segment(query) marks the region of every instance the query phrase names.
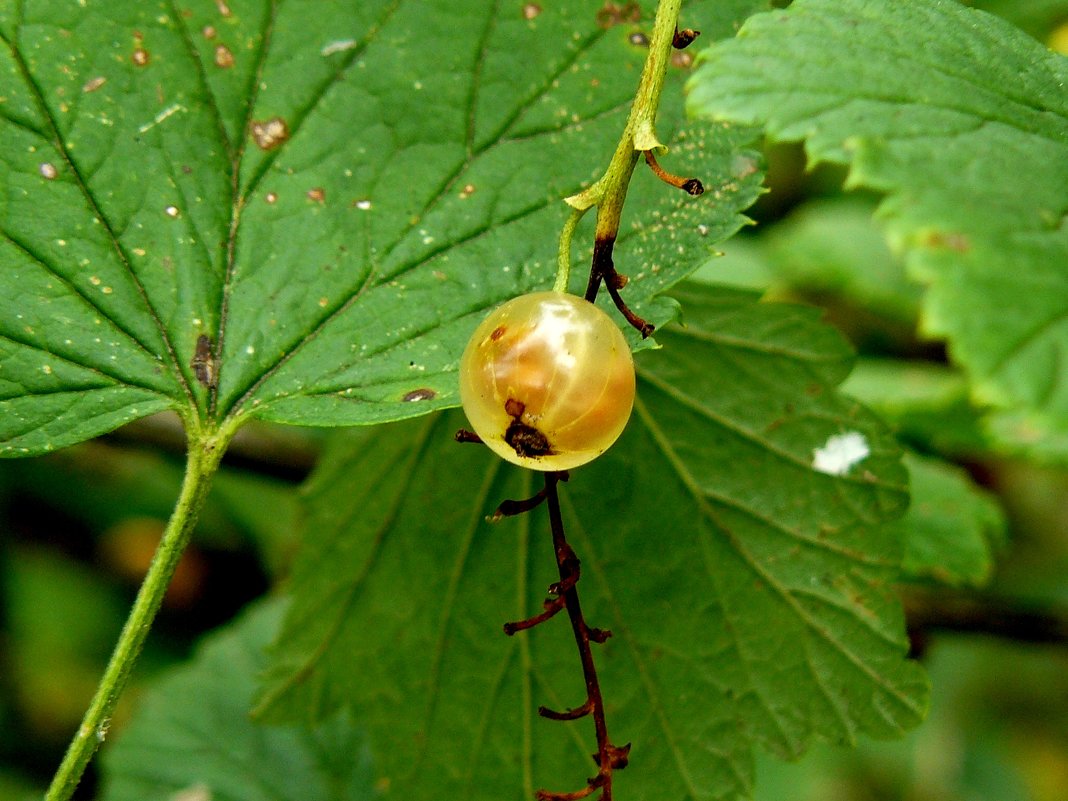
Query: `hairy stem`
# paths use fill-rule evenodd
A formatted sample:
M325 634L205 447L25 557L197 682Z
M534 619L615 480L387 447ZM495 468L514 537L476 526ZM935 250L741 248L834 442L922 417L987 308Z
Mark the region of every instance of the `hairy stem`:
M186 470L179 498L93 698L45 796L46 801L69 801L92 757L105 738L115 706L127 683L181 556L184 551L209 490L212 479L230 437L230 433L189 437Z

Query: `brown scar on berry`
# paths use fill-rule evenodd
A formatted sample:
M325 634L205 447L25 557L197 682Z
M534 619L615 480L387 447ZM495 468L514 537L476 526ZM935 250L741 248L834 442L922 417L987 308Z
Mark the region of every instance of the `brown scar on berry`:
M493 342L498 340L507 332L507 327L503 325L496 327L490 335L490 338Z
M514 398L509 398L505 403L505 411L513 420L506 430L503 439L520 457L531 458L552 455L554 452L546 436L536 428L526 423L522 422L521 418L526 408L524 403Z

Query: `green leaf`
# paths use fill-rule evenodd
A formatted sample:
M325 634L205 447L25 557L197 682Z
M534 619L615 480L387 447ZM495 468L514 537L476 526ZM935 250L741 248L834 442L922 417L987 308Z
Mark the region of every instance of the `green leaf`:
M989 580L993 571L995 549L1004 544L1006 533L1006 516L993 496L978 487L962 469L938 459L909 454L906 461L910 474L912 499L907 514L894 524L903 532L906 548L902 566L905 573L915 579L930 580L952 586L981 586Z
M849 371L850 349L813 309L757 303L752 292L694 287L679 292L688 326L661 332L662 349L639 358L640 400L628 430L612 450L575 474L562 490L566 530L583 563L582 600L590 624L610 627L615 634L596 654L612 737L633 744L632 765L616 779L621 797L727 799L749 794L755 744L795 758L817 737L849 743L861 732L887 738L918 722L925 706L926 683L918 666L906 660L901 611L889 585L901 555L901 541L883 522L904 511L904 475L895 441L869 413L831 389ZM460 414L352 434L332 447L307 488L307 541L292 578L293 599L257 709L271 719L315 720L347 707L366 726L380 782L397 798L529 798L536 788L575 789L589 773L593 731L588 721L564 724L538 717L537 705L564 708L581 704L585 692L570 630L558 619L508 639L499 626L538 611L555 569L546 521L539 512L490 524L485 517L504 498L530 497L540 487L535 474L508 467L481 448L451 442ZM864 445L868 455L839 448L840 464L826 458L843 435Z
M849 187L868 187L887 194L880 211L893 245L904 250L912 275L929 284L923 312L927 332L948 338L953 357L967 369L979 401L1006 407L1034 430L1062 436L1068 425L1068 374L1062 368L1068 344L1068 228L1062 223L1068 202L1068 62L996 17L949 2L874 3L867 0L798 0L786 11L753 17L734 40L709 49L691 85L690 111L705 118L764 126L774 140L804 140L811 160L849 164Z
M284 606L275 601L259 605L237 622L206 640L190 663L172 672L148 691L134 717L111 748L104 751L105 801L167 801L179 798L208 798L218 801L361 801L374 797L363 734L344 712L312 729L297 727L266 727L255 724L247 715L256 676L264 664L263 649L277 630Z
M558 234L568 211L560 199L593 179L616 146L646 51L629 41L630 25L602 28L584 0L545 3L535 19L526 20L519 6L470 0L366 0L356 3L262 0L230 5L199 0L179 7L122 0L104 4L29 0L0 7L0 455L20 455L56 449L166 408L177 410L193 429L251 416L291 423L333 425L397 419L456 402L455 369L461 347L484 310L511 296L551 283ZM714 241L733 232L759 187L754 158L739 151L739 132L682 127L680 86L686 70L673 67L660 120L665 141L678 145L671 168L696 169L717 200L696 200L644 178L632 191L633 230L618 249L620 269L632 276L626 295L637 308L693 269ZM743 17L766 2L692 3L685 14L710 37L728 35ZM674 310L665 303L649 306L655 322L665 322Z

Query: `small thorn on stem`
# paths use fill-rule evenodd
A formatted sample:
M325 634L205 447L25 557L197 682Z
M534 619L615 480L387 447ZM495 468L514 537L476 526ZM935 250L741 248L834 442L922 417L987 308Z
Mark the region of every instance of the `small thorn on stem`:
M482 444L483 440L474 432L461 428L456 431L454 438L458 443L473 443Z
M702 182L696 178L686 178L669 173L662 168L657 161L651 150L643 151L646 162L659 179L672 186L683 190L693 196L700 196L705 191Z
M612 637L612 633L610 630L591 627L588 627L587 631L590 640L599 644L602 644Z
M675 32L673 37L672 46L676 49L680 50L684 49L694 41L700 34L700 32L692 29L680 29L676 26Z
M629 763L629 754L631 747L631 743L627 743L619 747L609 744L607 750L607 754L610 764L613 769L624 769Z

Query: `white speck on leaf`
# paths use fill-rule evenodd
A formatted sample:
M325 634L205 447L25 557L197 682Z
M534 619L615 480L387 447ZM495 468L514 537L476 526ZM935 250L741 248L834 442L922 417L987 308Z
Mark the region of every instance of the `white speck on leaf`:
M335 53L342 52L353 49L358 45L355 39L347 39L330 42L323 46L320 52L322 56L326 57Z
M180 104L172 104L155 115L153 120L140 126L138 130L142 134L169 118L171 116L181 111L186 111L185 107Z
M857 464L870 455L870 450L867 440L861 433L853 431L842 434L832 435L821 448L813 449L813 469L826 474L839 476L845 475Z

